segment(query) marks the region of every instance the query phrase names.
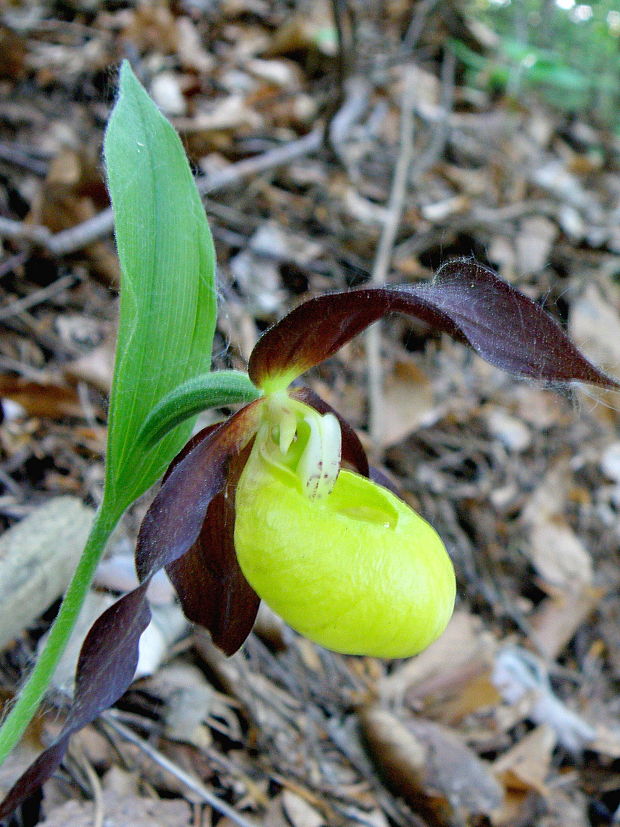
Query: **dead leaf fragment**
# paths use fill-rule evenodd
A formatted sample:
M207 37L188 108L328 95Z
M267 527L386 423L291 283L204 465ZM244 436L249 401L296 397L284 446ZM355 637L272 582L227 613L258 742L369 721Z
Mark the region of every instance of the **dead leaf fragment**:
M577 594L568 594L562 591L543 600L529 619L533 632L533 638L539 651L551 660L556 659L581 625L592 613L600 602L605 590L588 587Z
M101 344L93 349L88 353L64 366L64 374L69 379L86 382L104 394L109 395L112 382L114 358L114 338L110 337Z
M528 542L524 545L524 550L541 576L546 582L571 594L579 593L591 586L593 578L593 568L591 555L579 538L567 523L563 515L564 506L570 481L570 473L567 467L561 464L547 473L531 497L523 513L523 519L529 530Z
M334 56L337 52L337 38L330 5L324 0L319 0L287 17L274 36L267 52L271 56L288 54L299 51L317 51L326 56Z
M515 242L518 269L519 273L533 274L539 272L548 264L552 246L559 232L557 225L544 216L533 216L522 220Z
M281 799L283 811L293 827L323 827L326 823L318 811L315 809L305 800L291 791L285 789L282 793Z
M60 419L67 417L84 417L84 412L77 393L74 388L64 386L58 382L43 383L25 380L19 377L7 375L0 375L0 397L5 397L19 404L30 416Z
M69 582L83 549L93 521L94 511L74 496L55 497L8 530L0 539L0 649L26 628L54 602L64 591Z
M133 794L122 796L113 791L105 791L103 795L103 810L105 827L175 827L191 823L191 812L189 804L182 799L162 800L155 798L146 798ZM69 801L53 809L45 820L40 823L40 827L93 827L93 803L84 801Z
M450 824L454 816L464 817L469 814L488 814L498 808L502 802L503 792L490 770L454 731L442 725L410 716L399 718L378 706L369 706L360 713L363 731L372 756L388 782L423 817L431 816L436 824Z
M569 319L569 334L586 355L606 370L614 375L620 375L620 312L612 296L604 295L599 285L592 282L572 304Z
M395 364L393 372L384 382L381 410L382 445L388 447L399 442L422 425L431 425L441 413L434 409L434 401L433 386L429 379L417 365L413 359L405 360L401 359Z
M556 736L552 728L546 724L542 724L524 737L509 750L497 759L493 765L493 771L503 782L510 789L523 791L534 790L542 795L547 793L545 782L550 770L552 755L556 742Z
M462 696L464 686L488 673L492 666L497 643L483 627L480 618L463 610L456 610L444 634L421 654L398 665L391 674L381 680L378 687L379 695L384 701L403 702L416 706L422 700L427 701L432 698L440 711L448 699ZM496 693L490 699L477 692L477 702L487 703L497 699Z

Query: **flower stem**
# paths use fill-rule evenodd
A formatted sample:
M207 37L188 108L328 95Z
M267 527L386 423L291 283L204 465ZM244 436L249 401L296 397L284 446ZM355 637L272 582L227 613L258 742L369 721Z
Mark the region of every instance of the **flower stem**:
M106 544L120 517L118 510L107 508L105 498L96 515L83 552L46 642L27 681L23 687L16 702L0 728L0 764L2 764L18 742L36 713L52 679L55 670L68 642L91 584L98 563L103 553Z

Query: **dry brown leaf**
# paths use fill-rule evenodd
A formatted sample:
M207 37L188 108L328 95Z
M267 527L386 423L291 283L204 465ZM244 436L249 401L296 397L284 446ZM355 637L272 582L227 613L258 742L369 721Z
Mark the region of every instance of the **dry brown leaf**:
M523 512L523 521L527 525L529 534L528 541L524 546L524 551L544 581L571 594L581 593L592 584L593 568L591 555L579 538L566 522L563 513L570 482L570 472L566 464L560 464L550 470L532 495Z
M527 425L518 418L508 413L504 407L499 405L490 404L483 406L482 413L487 423L488 428L493 437L497 439L511 452L521 452L528 448L531 442L531 433Z
M531 523L528 545L525 552L538 572L547 583L564 589L571 594L580 593L592 584L593 570L591 556L581 541L560 515L547 517L541 515Z
M34 200L26 222L44 225L54 233L69 229L93 217L109 204L107 193L100 171L98 154L91 150L77 151L70 149L63 149L52 159L46 179ZM111 245L104 241L97 241L87 246L84 250L92 265L94 272L109 284L118 284L120 275L118 261Z
M320 813L301 797L297 795L290 790L285 789L281 795L282 808L287 818L293 827L325 827L326 823Z
M546 724L542 724L529 733L510 749L496 760L493 765L493 771L509 789L526 792L532 789L544 796L547 792L545 781L550 771L553 751L556 744L556 737L552 728Z
M413 359L399 359L394 366L393 372L384 381L381 409L382 446L387 447L397 443L421 426L433 424L440 415L440 411L434 407L433 387L431 381L417 365Z
M0 25L0 77L15 80L21 79L25 73L25 60L27 53L27 46L25 41L15 30L4 25Z
M283 55L301 51L317 51L327 56L334 56L337 51L337 43L332 11L329 3L324 0L319 0L309 5L299 9L294 13L285 17L285 21L277 30L266 53L269 56Z
M518 273L533 274L543 270L548 263L552 247L559 231L556 224L544 216L532 216L522 220L519 229L515 242Z
M45 384L27 380L10 375L0 375L0 397L8 398L19 404L30 416L43 417L53 419L62 419L68 417L84 417L84 411L77 393L75 389L52 381Z
M164 71L159 73L152 79L150 89L151 96L160 109L167 115L171 117L176 116L185 116L187 109L187 103L184 96L181 85L181 77L177 73L169 71Z
M512 389L512 395L516 402L516 411L520 419L539 430L543 430L553 427L567 426L571 420L572 414L569 401L555 392L521 383L515 385Z
M162 800L154 798L146 798L133 794L122 796L113 791L104 791L103 796L103 806L104 822L106 827L175 827L191 823L191 812L189 804L183 800ZM70 801L53 809L39 827L92 827L94 806L93 802L77 801Z
M388 676L382 679L378 685L379 696L386 701L405 701L413 705L434 696L439 707L447 698L457 696L470 681L487 674L492 665L497 644L493 637L484 629L480 618L464 610L456 610L444 634L427 649L415 658L404 661Z
M492 775L489 768L462 740L454 731L442 725L410 716L399 718L378 706L371 706L361 710L360 717L364 734L373 758L389 785L410 804L417 813L437 824L451 824L454 817L463 819L472 814L488 815L500 806L503 794L501 787Z
M614 718L614 713L610 713L609 719L615 724L614 728L600 724L595 727L595 733L594 740L587 746L591 750L615 760L620 758L620 726Z
M249 129L259 129L263 124L263 119L256 111L248 106L243 95L237 94L232 94L227 97L217 101L210 106L208 111L198 111L194 117L180 117L175 119L175 125L179 132L186 134L209 132L236 132Z
M561 591L556 594L544 599L529 618L534 642L541 653L551 660L555 660L572 638L576 631L595 609L605 593L603 589L598 589L587 586L581 592L569 594Z
M190 17L182 16L177 19L178 56L183 68L193 70L202 75L206 74L213 69L215 62L214 57L206 51L202 45L199 32Z
M146 2L142 0L132 12L125 17L126 22L121 34L121 39L129 41L139 51L153 51L160 54L173 54L177 52L179 45L179 36L175 19L170 9L169 3L162 0L154 0L154 2Z
M27 627L51 605L64 591L69 582L83 549L92 524L94 511L75 497L65 496L54 498L33 511L30 515L4 533L0 541L0 649Z
M78 381L84 381L109 396L113 373L115 337L111 337L85 355L71 362L64 366L64 373L67 378Z
M605 289L597 283L590 283L579 297L571 304L568 329L572 338L585 354L603 368L613 375L620 375L620 298L617 290L612 290L611 285L605 285Z

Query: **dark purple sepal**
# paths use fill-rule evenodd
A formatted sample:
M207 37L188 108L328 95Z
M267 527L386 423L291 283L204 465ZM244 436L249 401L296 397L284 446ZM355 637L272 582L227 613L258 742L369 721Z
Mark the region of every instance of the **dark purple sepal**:
M100 616L90 630L83 644L77 666L74 699L61 732L55 740L18 779L0 805L0 820L7 818L44 783L50 778L62 761L71 735L93 720L120 697L132 681L138 661L138 643L140 636L150 621L150 611L145 597L147 581L115 603Z
M371 466L369 476L372 481L387 489L401 500L406 501L405 499L403 490L398 486L392 478L379 469L374 466Z
M620 382L601 371L587 359L571 341L556 321L539 305L498 277L493 270L468 259L450 261L442 266L430 285L417 285L401 290L394 288L397 294L413 292L416 299L427 299L439 311L449 317L480 356L509 373L537 380L560 382L579 381L611 389L620 387Z
M442 266L431 283L359 289L317 297L300 305L262 335L252 353L249 362L249 376L258 387L280 376L290 381L334 354L338 349L371 324L387 314L397 312L418 319L431 327L469 345L487 361L515 375L554 382L582 381L608 388L620 388L620 383L591 364L570 340L558 324L537 304L498 277L493 271L471 260L462 259L450 262Z
M223 490L227 477L230 459L244 448L252 438L258 425L262 400L257 400L244 407L197 443L173 466L145 516L140 528L136 550L136 569L141 580L163 567L172 563L188 551L197 539L205 519L208 506L216 494Z
M260 599L245 578L238 563L234 545L235 499L236 484L245 464L251 445L231 461L225 489L215 497L210 504L198 538L186 554L165 568L177 591L186 617L209 631L214 642L226 655L231 655L239 649L251 631L258 611Z
M242 451L254 434L260 413L260 399L242 409L230 419L205 434L174 467L150 508L141 527L136 555L136 565L141 584L121 598L95 621L83 644L77 666L74 697L63 728L55 740L19 778L0 805L0 819L8 818L18 806L33 794L55 771L64 757L70 736L115 702L126 690L132 681L138 661L140 636L150 621L151 614L146 597L148 585L153 575L164 566L171 564L189 549L196 540L211 501L224 488L231 459Z

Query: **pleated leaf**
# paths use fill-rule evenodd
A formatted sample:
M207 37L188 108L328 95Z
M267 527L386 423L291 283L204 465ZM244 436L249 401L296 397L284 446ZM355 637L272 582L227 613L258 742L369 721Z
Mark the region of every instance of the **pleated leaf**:
M148 96L125 61L120 72L120 93L109 122L104 147L109 188L114 210L117 246L122 270L120 313L115 369L110 405L106 479L106 501L120 511L156 481L191 433L193 419L186 419L152 447L141 433L142 424L154 407L178 386L209 370L216 311L214 280L214 249L205 214L179 137Z

